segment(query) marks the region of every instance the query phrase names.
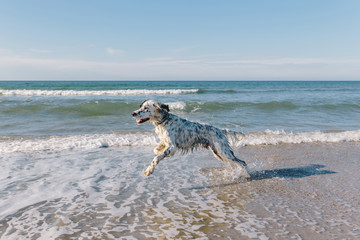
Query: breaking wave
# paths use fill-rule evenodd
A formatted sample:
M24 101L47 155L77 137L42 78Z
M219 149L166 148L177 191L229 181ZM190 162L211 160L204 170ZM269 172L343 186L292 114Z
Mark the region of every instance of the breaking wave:
M10 90L0 89L0 95L7 96L99 96L103 95L114 96L120 96L143 95L159 95L182 94L188 94L195 93L199 92L199 89L158 89L154 90L146 89L134 89L112 90L34 90L18 89Z
M131 146L147 146L156 145L157 139L153 133L130 133L126 134L114 133L109 134L88 134L80 135L58 136L31 138L23 138L19 139L13 138L4 138L0 139L0 153L27 152L52 151L77 150L87 150L91 149L112 147Z
M228 136L230 143L234 146L259 145L266 145L289 144L312 143L330 143L347 142L351 142L360 141L360 130L350 131L328 132L303 132L297 133L281 131L275 131L267 130L263 132L258 132L248 133L244 136L238 135Z
M159 142L157 136L152 132L145 132L141 133L120 133L98 134L73 135L65 136L58 136L31 138L11 138L4 137L0 138L0 153L4 153L27 152L25 153L44 151L86 150L111 147L136 146L156 146ZM360 141L360 130L352 131L330 132L309 132L295 133L289 132L267 130L263 132L256 132L244 134L228 131L227 135L231 145L237 147L251 145L267 145L288 144L311 143L327 143L350 142Z

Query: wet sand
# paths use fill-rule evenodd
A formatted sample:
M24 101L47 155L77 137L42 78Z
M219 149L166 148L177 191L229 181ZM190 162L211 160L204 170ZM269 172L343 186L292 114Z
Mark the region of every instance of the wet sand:
M360 235L360 175L358 171L360 167L360 143L323 144L299 144L247 147L237 151L238 155L243 154L243 159L254 159L250 165L254 167L253 178L248 182L227 182L215 185L208 185L212 190L218 194L222 199L226 199L226 205L242 207L242 211L236 219L232 229L220 237L235 239L239 235L241 239L358 239ZM242 214L246 216L251 215L248 219L243 219Z
M349 143L293 144L250 146L233 149L236 155L247 162L252 172L252 178L248 180L237 178L237 171L222 164L213 157L209 151L201 151L183 156L177 155L160 163L152 176L146 178L140 173L152 159L152 149L148 147L140 151L133 147L118 149L106 149L78 154L70 153L66 156L62 153L43 154L33 161L33 169L37 164L43 168L37 171L38 177L26 178L26 172L30 167L19 166L16 170L9 171L8 186L14 183L24 188L13 190L9 187L3 190L2 212L0 222L0 239L181 239L356 239L360 238L360 142ZM66 164L53 162L58 158L67 159ZM32 201L23 197L38 194L37 198ZM55 165L56 171L46 168ZM42 192L33 192L36 186Z

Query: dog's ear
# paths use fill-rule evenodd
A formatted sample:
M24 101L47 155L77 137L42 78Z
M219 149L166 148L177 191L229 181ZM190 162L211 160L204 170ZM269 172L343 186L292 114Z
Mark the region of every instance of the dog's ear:
M170 112L169 106L165 104L162 104L161 103L160 108L167 111L168 112Z
M146 100L142 102L140 106L140 109L144 103L148 101L149 100Z
M169 106L165 104L157 102L158 103L154 103L153 106L159 111L164 111L164 110L168 112L170 111Z

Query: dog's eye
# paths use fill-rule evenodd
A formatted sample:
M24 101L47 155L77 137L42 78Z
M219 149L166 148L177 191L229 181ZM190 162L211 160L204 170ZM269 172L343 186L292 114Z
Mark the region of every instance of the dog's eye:
M147 107L145 107L144 110L147 111L150 109Z

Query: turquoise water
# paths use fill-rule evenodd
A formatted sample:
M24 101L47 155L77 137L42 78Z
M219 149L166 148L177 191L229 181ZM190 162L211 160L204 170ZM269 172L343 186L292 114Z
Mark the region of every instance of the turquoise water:
M76 134L120 132L138 131L139 127L135 125L130 113L137 108L141 102L147 99L153 99L170 104L173 112L189 119L209 123L219 127L248 132L258 132L268 130L281 130L293 132L324 131L335 131L356 130L360 129L360 82L152 82L97 82L0 82L0 136L34 136ZM152 125L139 128L143 131L151 131ZM180 89L193 91L175 92Z

